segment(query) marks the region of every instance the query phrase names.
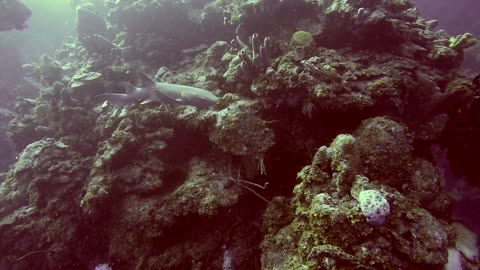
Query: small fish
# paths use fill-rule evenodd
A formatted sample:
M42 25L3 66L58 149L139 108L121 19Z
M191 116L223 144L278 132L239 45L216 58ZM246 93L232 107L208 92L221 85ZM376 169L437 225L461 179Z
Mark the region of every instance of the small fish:
M199 45L194 47L183 49L182 52L184 54L193 54L206 50L208 47L209 46L205 44L201 44Z
M163 104L184 105L194 106L200 108L205 108L214 104L218 101L218 97L207 90L199 88L183 85L167 83L162 83L156 82L144 75L145 79L145 86L141 87L137 87L127 82L122 83L122 85L126 90L126 94L114 93L106 93L98 95L94 98L98 101L107 101L115 106L120 107L129 104L139 103L143 104L153 102L158 102Z

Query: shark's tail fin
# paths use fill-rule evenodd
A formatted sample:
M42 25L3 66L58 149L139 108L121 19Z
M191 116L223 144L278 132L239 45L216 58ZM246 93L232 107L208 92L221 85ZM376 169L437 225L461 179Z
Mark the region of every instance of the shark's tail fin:
M122 107L127 104L131 102L129 97L127 94L113 93L106 93L95 96L95 100L97 103L107 101L113 105L117 107Z

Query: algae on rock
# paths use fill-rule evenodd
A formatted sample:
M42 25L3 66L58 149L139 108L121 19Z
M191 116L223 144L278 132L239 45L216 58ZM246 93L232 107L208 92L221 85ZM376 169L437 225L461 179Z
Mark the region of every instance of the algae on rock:
M315 268L348 269L354 267L365 269L414 267L419 268L429 265L433 267L441 267L446 263L449 228L444 219L445 212L436 211L434 215L399 192L407 187L411 189L418 188L423 191L423 186L411 182L419 178L412 178L418 173L409 165L414 159L412 153L404 150L411 147L409 131L404 126L386 118L372 118L364 121L353 135L339 135L328 148L321 146L311 165L304 167L298 175L300 182L294 189L294 195L290 203L295 210L291 224L269 229L270 233L264 238L262 259L263 269L293 268L304 267ZM371 226L362 214L357 200L361 190L379 190L390 203L391 211L382 227ZM388 146L399 138L406 138L403 146ZM389 166L384 164L386 159L396 162ZM275 250L284 250L281 258ZM449 202L438 198L437 204ZM280 236L284 239L281 243L277 240ZM392 134L398 138L391 139ZM398 180L390 179L398 176ZM414 234L415 238L407 237ZM396 151L397 147L403 151ZM445 206L442 211L447 211Z

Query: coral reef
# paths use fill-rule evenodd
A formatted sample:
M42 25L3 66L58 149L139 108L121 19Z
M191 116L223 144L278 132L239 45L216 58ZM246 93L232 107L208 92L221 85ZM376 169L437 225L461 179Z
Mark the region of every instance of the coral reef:
M37 141L25 148L14 167L10 172L0 189L2 200L0 229L2 238L0 249L2 254L2 266L10 268L27 268L31 267L32 260L42 256L48 256L48 260L39 260L38 267L46 269L52 266L72 268L76 265L78 258L94 256L95 251L87 246L94 246L91 241L78 242L79 235L83 234L88 226L87 222L82 220L78 214L80 210L78 203L82 190L83 182L89 174L87 169L92 163L92 159L81 155L69 145L54 139L51 138Z
M0 130L4 132L0 136L0 157L1 155L0 162L0 171L4 172L8 170L8 165L12 164L14 160L15 156L13 155L12 151L7 135L7 123L11 121L15 117L14 113L7 109L0 107ZM0 183L4 178L0 176Z
M354 267L360 269L420 269L427 266L441 267L446 263L449 228L446 222L439 216L434 216L410 197L408 193L415 192L413 182L416 169L409 169L410 174L403 179L403 188L398 190L390 186L389 179L384 176L365 176L371 167L384 168L391 175L396 175L398 170L382 166L379 160L363 164L358 160L364 160L368 153L364 153L355 145L362 145L358 140L363 134L370 133L380 125L389 125L386 129L408 138L408 132L399 123L383 118L373 118L364 121L355 136L343 134L338 136L328 148L324 146L320 147L311 164L303 168L297 175L301 182L294 188L294 196L290 202L283 200L284 208L294 208L292 223L280 225L268 212L273 210L267 209L265 215L269 215L268 234L263 240L262 269L296 269L304 267L318 269L350 269ZM365 211L364 195L373 191L381 196L380 204L391 205L385 213L390 212L387 216L381 218L383 222L370 225L373 220ZM383 134L372 134L367 140L376 143L376 148L388 148L387 142L378 142L383 139ZM441 207L447 212L448 200L446 195L438 194L438 204L447 204ZM390 158L408 157L412 159L411 153L391 153ZM435 185L441 185L441 178L437 176ZM434 168L430 165L429 170L434 174ZM349 189L349 193L342 192ZM383 226L377 226L384 222Z
M67 39L54 57L46 57L25 66L27 79L40 90L37 99L19 98L8 126L9 141L18 158L0 185L0 269L93 269L97 267L121 269L441 269L448 264L474 270L480 266L478 252L465 237L470 231L453 222L451 209L456 207L441 171L435 167L425 150L435 141L451 147L452 167L458 166L463 147L479 145L472 124L478 122L478 86L459 70L464 50L476 42L469 33L452 37L443 30L435 30L435 22L420 18L411 0L335 0L321 1L287 0L190 1L142 0L93 2L77 0L77 38ZM173 102L159 106L140 97L120 107L98 102L99 96L124 94L124 84L146 87L145 75L166 84L196 87L216 97L206 106L189 106L188 95L179 89L174 97L159 91Z
M223 150L231 153L236 156L244 156L258 161L261 173L265 173L264 158L268 149L274 144L274 133L266 124L264 120L256 116L255 103L250 101L239 100L230 104L227 108L217 112L216 118L217 120L215 127L209 136L210 140L219 146Z

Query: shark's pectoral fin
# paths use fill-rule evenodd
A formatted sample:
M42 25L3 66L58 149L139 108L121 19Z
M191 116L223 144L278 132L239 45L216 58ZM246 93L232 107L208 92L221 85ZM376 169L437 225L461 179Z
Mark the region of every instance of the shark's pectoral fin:
M94 99L96 103L107 101L113 105L118 107L122 107L126 104L131 102L130 101L128 95L124 94L114 93L106 93L95 96Z
M151 98L148 98L144 100L140 103L141 105L150 103L155 101L159 101L154 97L149 97Z
M180 105L184 102L179 98L173 98L162 92L158 90L155 90L155 95L157 99L163 103L168 104Z

